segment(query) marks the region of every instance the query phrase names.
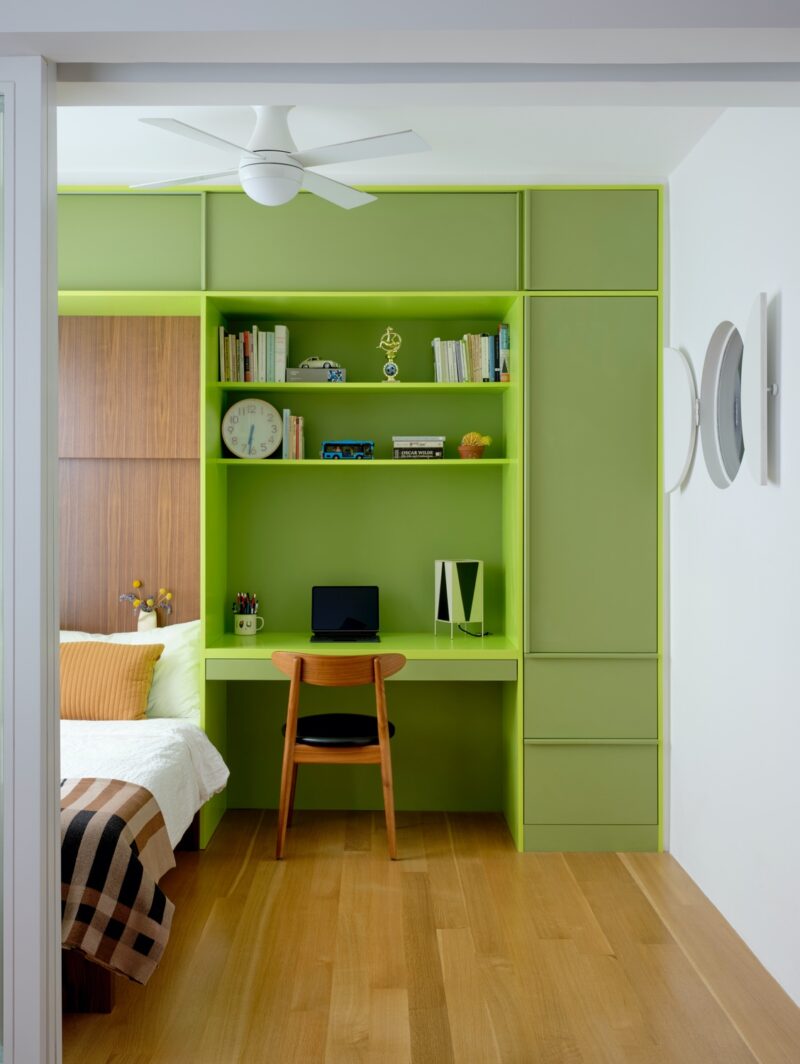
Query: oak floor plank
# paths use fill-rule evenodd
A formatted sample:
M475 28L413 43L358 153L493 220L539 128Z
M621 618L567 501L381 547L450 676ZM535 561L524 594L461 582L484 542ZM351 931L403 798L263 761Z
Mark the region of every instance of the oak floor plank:
M206 852L178 854L178 867L162 881L177 910L165 958L146 988L120 981L117 1009L108 1016L67 1016L64 1020L64 1064L482 1064L792 1064L800 1059L792 1041L800 1014L668 855L517 854L503 822L495 815L401 814L398 818L399 861L389 862L381 813L299 812L289 833L285 861L274 862L275 813L236 810L227 814Z
M796 1064L800 1059L800 1011L675 859L665 854L643 854L622 854L622 861L661 919L761 1064Z

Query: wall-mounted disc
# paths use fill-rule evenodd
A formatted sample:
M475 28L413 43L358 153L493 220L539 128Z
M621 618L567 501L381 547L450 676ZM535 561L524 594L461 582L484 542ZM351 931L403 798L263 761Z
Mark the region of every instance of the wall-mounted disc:
M768 422L767 359L767 293L760 293L753 304L745 331L742 365L741 401L744 438L745 459L752 475L758 484L766 486L768 479L768 445L767 426Z
M741 375L743 344L741 334L731 322L725 320L716 327L709 342L704 363L701 385L701 406L700 429L705 463L712 481L720 488L727 488L733 482L740 468L744 451L741 410Z
M663 354L663 457L664 491L670 493L681 486L689 473L696 445L697 431L697 393L692 366L687 356L679 349L665 348Z

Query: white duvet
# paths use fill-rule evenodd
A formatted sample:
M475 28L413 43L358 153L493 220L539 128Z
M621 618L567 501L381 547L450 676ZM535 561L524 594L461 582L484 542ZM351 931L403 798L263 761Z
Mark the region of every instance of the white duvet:
M61 721L61 778L93 777L117 779L145 787L153 794L162 812L171 844L175 846L191 823L196 812L209 798L223 789L227 782L229 771L221 756L201 729L185 720L169 719L148 719L132 721Z

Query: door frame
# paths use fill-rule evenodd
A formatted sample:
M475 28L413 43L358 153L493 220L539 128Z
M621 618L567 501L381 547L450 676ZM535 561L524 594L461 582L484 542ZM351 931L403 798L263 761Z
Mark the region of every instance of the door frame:
M0 58L0 92L4 96L3 209L2 425L2 530L3 1012L3 1041L5 1062L55 1064L61 1059L60 982L59 816L57 556L57 347L55 66L39 56Z

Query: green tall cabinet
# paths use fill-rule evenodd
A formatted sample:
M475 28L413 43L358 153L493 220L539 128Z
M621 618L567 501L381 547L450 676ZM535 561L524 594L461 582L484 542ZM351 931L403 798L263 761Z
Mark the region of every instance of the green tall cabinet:
M656 190L534 190L527 194L526 271L526 376L525 431L526 537L524 688L524 839L528 849L652 849L657 847L659 814L659 486L659 210Z

